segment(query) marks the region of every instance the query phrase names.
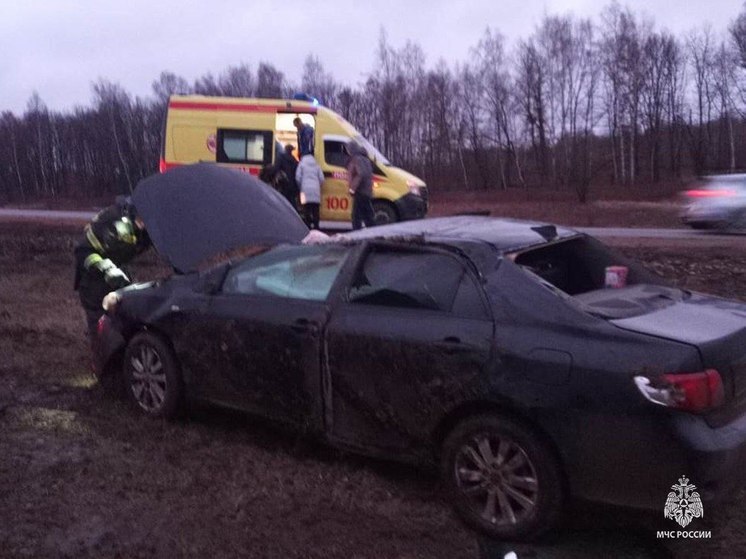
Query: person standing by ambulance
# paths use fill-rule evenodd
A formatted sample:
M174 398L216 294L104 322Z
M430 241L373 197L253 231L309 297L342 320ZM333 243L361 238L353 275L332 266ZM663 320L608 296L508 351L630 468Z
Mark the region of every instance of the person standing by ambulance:
M322 171L312 154L307 154L302 157L296 171L296 181L300 188L300 199L303 209L306 223L310 229L319 229L319 213L321 186L324 180L324 176Z
M283 171L287 177L287 184L283 192L284 196L286 197L293 207L297 209L298 205L299 188L295 177L298 165L298 162L293 155L294 146L288 143L284 148L283 152L279 156L277 165L279 169Z
M372 204L372 166L365 149L355 142L350 142L347 147L348 153L350 157L347 166L348 179L349 183L348 190L353 199L352 214L352 223L353 231L362 228L363 224L367 227L375 226L374 210Z
M302 122L299 116L292 121L297 131L297 140L299 155L301 158L306 155L313 155L315 151L314 128L310 125Z

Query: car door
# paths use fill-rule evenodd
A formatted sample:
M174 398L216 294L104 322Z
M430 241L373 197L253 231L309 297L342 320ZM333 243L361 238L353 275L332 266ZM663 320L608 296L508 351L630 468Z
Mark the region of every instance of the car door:
M283 245L238 263L227 274L220 292L214 296L202 319L202 330L211 341L211 361L201 372L201 377L197 382L201 394L209 399L291 423L317 429L321 425L322 409L320 390L321 335L329 316L327 297L348 253L347 247L322 245Z
M327 221L347 221L351 219L352 200L348 192L348 177L346 167L349 156L347 152L347 138L336 136L325 135L323 143L323 155L322 168L325 179L322 188L322 198L320 208L320 219Z
M423 442L444 411L465 398L468 390L480 381L492 351L493 323L477 278L461 257L447 251L380 245L373 246L367 251L350 282L345 299L335 307L327 327L327 355L330 409L327 413L327 428L330 438L352 446L403 450Z

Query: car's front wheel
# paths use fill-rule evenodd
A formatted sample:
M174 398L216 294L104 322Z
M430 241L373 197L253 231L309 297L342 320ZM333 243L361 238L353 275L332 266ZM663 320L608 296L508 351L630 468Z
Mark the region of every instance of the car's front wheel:
M124 375L128 395L137 407L152 417L172 418L177 414L181 405L183 386L177 360L170 346L158 335L148 332L142 332L133 337L126 349L124 359Z
M372 202L374 213L374 220L376 225L384 225L394 223L398 221L398 215L395 207L390 202L383 200L375 200Z
M531 430L516 421L496 415L480 415L468 419L457 425L443 443L441 457L441 470L444 482L457 510L467 523L492 537L509 540L527 540L534 539L554 526L559 518L563 502L562 477L558 463L551 449Z

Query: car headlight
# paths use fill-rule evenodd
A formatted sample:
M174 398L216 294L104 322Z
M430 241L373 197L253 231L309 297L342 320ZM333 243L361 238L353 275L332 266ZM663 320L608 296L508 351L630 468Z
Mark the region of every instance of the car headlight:
M420 188L420 184L416 182L411 180L407 180L407 185L409 192L417 196L421 196Z
M121 295L117 292L110 292L103 298L102 302L102 306L105 311L110 314L115 314L116 310L118 304L121 299Z

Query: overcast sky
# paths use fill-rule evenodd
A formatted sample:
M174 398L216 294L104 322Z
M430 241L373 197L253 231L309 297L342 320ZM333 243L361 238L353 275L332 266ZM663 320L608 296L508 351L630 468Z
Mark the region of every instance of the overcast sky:
M291 82L299 82L306 54L314 53L337 80L355 86L372 69L379 29L385 27L390 45L399 48L409 39L422 46L430 66L442 57L448 62L464 61L488 25L504 34L510 42L530 35L544 14L572 14L595 19L607 3L600 0L390 0L337 2L284 0L116 0L0 0L0 111L10 110L20 115L34 90L53 111L91 105L91 83L101 77L120 84L133 95L150 96L152 82L166 69L192 81L210 71L216 76L228 66L247 62L254 70L261 60L274 64ZM657 28L665 28L679 35L708 22L716 33L723 33L742 8L742 0L631 0L621 3L654 19Z

